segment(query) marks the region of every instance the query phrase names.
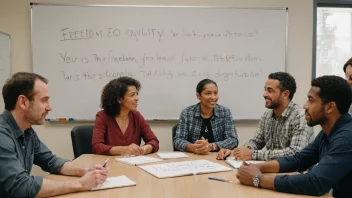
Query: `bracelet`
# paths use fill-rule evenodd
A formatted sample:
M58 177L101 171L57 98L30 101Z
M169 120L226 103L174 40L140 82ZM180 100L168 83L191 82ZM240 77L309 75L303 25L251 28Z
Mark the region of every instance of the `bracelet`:
M146 154L146 149L147 148L143 147L142 146L143 154Z

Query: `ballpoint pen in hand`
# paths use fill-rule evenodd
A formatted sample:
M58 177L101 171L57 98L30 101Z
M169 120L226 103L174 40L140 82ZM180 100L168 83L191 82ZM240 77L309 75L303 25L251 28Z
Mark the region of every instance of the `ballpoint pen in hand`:
M228 157L231 157L231 153L227 154L229 155L224 156L224 160L227 160Z
M103 165L103 167L107 167L106 166L110 158L107 158Z

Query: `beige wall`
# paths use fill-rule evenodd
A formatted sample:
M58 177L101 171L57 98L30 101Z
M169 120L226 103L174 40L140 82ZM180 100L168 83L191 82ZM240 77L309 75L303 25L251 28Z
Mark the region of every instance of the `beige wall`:
M313 0L208 0L115 0L55 0L42 0L38 2L55 3L94 4L118 4L137 5L141 4L146 5L183 5L206 6L222 6L245 7L288 7L289 11L287 51L288 55L287 60L287 71L295 77L298 85L298 90L295 96L294 101L302 106L306 99L306 93L310 86L312 64L312 46L313 24ZM29 0L0 0L0 31L8 33L11 37L11 68L12 73L20 71L32 71L31 58L30 22L31 22ZM62 157L72 159L73 155L70 134L71 127L83 123L61 123L51 124L49 123L42 126L36 126L35 128L40 138L53 152ZM172 150L171 133L171 128L176 122L150 122L150 125L160 140L160 150ZM236 121L236 127L239 139L241 145L252 136L258 124L258 121ZM32 173L36 175L43 175L40 169L34 168ZM5 107L1 102L0 108L1 110ZM267 49L270 50L270 45Z

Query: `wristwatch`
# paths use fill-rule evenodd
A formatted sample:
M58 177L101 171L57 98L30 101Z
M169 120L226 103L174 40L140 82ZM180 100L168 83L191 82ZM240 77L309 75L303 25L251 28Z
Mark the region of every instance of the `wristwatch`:
M262 174L258 174L253 178L253 182L254 186L260 188L260 180L263 175Z
M212 143L212 151L216 151L216 144L214 143Z

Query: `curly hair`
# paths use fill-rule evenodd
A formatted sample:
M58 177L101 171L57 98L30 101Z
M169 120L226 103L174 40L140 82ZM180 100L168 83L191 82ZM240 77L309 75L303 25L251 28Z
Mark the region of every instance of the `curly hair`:
M214 84L217 88L217 86L216 82L210 79L204 79L202 80L197 84L196 91L198 94L202 94L201 93L204 89L205 85L210 84Z
M351 58L344 64L343 69L344 73L346 73L346 70L347 66L350 66L348 65L352 66L352 58Z
M39 75L34 73L24 72L18 72L14 74L13 74L11 78L8 79L2 89L2 93L5 105L5 109L9 111L14 110L19 96L23 95L28 98L28 100L32 101L35 94L34 89L35 81L38 79L42 81L47 84L48 80L45 78Z
M106 113L110 116L114 117L120 113L120 112L121 107L117 100L124 98L125 95L127 91L129 86L135 86L137 90L138 91L139 91L141 87L140 82L132 78L124 76L116 79L111 80L108 84L105 85L102 91L101 98L101 102L100 106L104 111Z
M350 86L346 80L338 76L328 75L311 80L311 86L319 87L320 88L319 95L324 105L325 104L329 102L335 102L338 109L341 114L343 114L347 113L351 104L352 100L352 90Z
M280 91L282 92L287 90L291 91L290 92L289 98L291 101L296 91L296 84L295 80L289 73L283 72L277 72L269 74L268 78L271 79L278 80L280 83Z

